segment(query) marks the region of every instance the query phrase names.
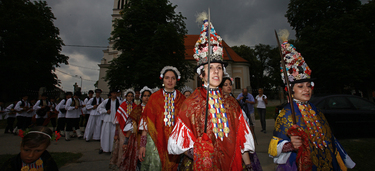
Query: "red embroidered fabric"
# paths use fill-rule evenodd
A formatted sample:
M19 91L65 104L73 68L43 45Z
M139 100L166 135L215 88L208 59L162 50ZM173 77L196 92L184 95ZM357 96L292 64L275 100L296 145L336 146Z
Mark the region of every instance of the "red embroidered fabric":
M123 130L126 125L126 122L128 118L130 113L128 113L127 109L127 107L128 109L127 104L125 100L119 107L117 111L116 112L116 117L120 127L124 135L126 135L126 131L125 133ZM136 106L136 104L134 103L132 103L132 108L133 110ZM125 110L126 114L124 112Z
M303 130L297 125L293 125L288 131L288 135L293 136L300 136L302 141L302 145L299 147L296 159L296 163L299 171L308 171L312 170L313 163L310 155L311 151L309 145L309 141L307 133Z
M245 135L246 131L246 127L244 119L240 120L241 109L236 100L232 96L226 97L222 96L223 103L225 109L228 116L228 126L231 131L228 135L228 137L224 137L223 141L217 140L213 132L211 117L209 114L207 125L207 136L211 141L214 149L213 153L212 164L212 170L235 170L242 169L242 160L241 149L246 141ZM204 130L205 117L206 107L206 95L207 91L203 88L197 88L184 102L180 109L179 116L184 124L191 130L194 135L198 139L203 136ZM194 153L196 154L196 149L194 149Z
M142 117L147 124L147 129L149 134L153 140L158 150L158 151L162 165L162 170L164 171L173 170L177 170L178 165L180 161L180 156L174 155L169 155L167 149L168 140L171 133L173 129L173 126L169 127L170 126L165 126L164 119L164 102L163 89L160 90L152 94L144 110ZM176 89L176 96L174 102L175 110L175 114L178 113L182 104L186 97Z

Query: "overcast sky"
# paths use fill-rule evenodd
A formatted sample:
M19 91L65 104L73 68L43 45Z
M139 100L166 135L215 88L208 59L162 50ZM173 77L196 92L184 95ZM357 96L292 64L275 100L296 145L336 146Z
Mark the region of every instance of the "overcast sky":
M273 30L288 29L291 33L290 39L293 39L295 33L291 28L285 17L289 0L169 0L173 5L177 5L176 12L181 12L183 16L187 17L186 24L188 30L188 34L199 34L201 25L195 22L195 15L210 8L211 12L211 21L219 35L227 42L229 46L242 45L253 46L260 43L265 44L269 44L275 46L276 43ZM112 15L114 0L46 0L56 18L54 25L60 29L60 36L66 45L101 46L108 46L108 39L110 36ZM103 51L106 48L95 48L64 46L62 53L69 56L69 66L64 65L55 72L62 83L61 86L63 90L72 91L74 82L80 85L81 79L78 77L83 77L83 91L87 91L94 88L94 84L99 78L99 69L98 65L103 57ZM367 2L367 0L362 0L362 2Z

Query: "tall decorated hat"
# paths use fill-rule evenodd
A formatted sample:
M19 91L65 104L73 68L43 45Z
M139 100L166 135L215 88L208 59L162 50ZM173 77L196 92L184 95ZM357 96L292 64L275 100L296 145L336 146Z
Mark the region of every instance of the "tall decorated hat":
M312 81L311 76L312 71L308 66L301 54L296 49L292 44L288 43L289 32L285 29L286 30L282 30L278 33L280 38L283 42L281 45L281 49L282 53L285 63L286 72L290 83L296 83ZM283 68L281 65L281 74L284 84L287 84L286 83L283 72Z
M197 67L196 72L200 75L204 65L208 63L208 60L210 60L210 63L221 63L225 65L223 66L225 66L229 65L227 63L223 61L223 52L222 39L216 32L211 22L210 25L210 36L211 50L211 54L212 55L208 56L208 53L210 49L208 46L208 16L206 12L203 12L197 16L197 22L203 22L199 38L195 45L193 58L196 59L197 63Z

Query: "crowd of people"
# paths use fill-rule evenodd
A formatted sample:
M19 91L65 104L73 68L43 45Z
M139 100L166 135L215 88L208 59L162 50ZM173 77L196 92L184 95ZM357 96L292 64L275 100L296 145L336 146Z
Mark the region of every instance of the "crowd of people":
M66 97L57 104L53 101L48 101L45 94L33 105L28 101L28 97L24 96L21 101L8 108L9 118L12 112L16 113L13 117L17 117L17 125L13 132L19 129L26 131L31 122L41 126L52 119L53 114L57 119L57 125L52 123L53 127L68 141L74 136L90 141L95 140L100 140L101 148L99 153L111 152L110 167L116 170L248 170L263 170L256 154L252 127L254 119L253 115L254 111L253 105L257 104L257 109L261 118L262 132L266 133L265 116L265 109L268 102L262 88L258 90L259 94L255 98L245 90L235 99L231 93L233 81L225 70L227 64L223 59L222 41L205 15L199 17L203 20L202 32L196 44L194 57L197 61L196 72L203 81L203 85L194 90L185 86L181 92L175 88L181 77L179 70L172 66L165 66L161 71L159 76L163 87L159 89L151 89L145 86L141 89L129 89L124 92L125 99L120 98L121 90L111 90L107 99L100 98L102 91L98 89L89 92L89 97L82 101L80 92L67 92ZM287 72L282 77L291 95L290 103L282 109L276 121L272 139L269 145L269 154L277 165L277 170L345 170L349 168L353 168L355 164L346 153L332 133L324 116L313 104L309 103L314 85L310 77L311 71L302 57L288 41L283 39L282 50ZM49 144L49 139L54 139L49 128L41 127L35 127L26 132L21 145L21 153L2 168L21 168L25 170L32 168L57 168L46 150ZM24 149L30 149L39 151L32 157L25 157L28 152ZM208 47L207 41L211 41L212 47ZM85 126L85 130L80 130L80 126ZM33 114L36 121L32 122ZM7 127L7 131L13 130Z

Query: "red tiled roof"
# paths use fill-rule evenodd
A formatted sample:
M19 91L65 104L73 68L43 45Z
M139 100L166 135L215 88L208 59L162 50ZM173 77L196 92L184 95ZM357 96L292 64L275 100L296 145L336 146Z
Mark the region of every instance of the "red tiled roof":
M199 37L199 35L186 35L185 40L185 54L186 52L185 59L188 60L195 60L193 57L194 52L194 48L195 44ZM234 52L234 50L230 48L224 40L223 39L223 43L224 59L225 61L242 62L248 62L248 61L244 59Z

